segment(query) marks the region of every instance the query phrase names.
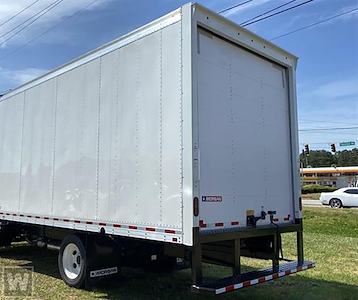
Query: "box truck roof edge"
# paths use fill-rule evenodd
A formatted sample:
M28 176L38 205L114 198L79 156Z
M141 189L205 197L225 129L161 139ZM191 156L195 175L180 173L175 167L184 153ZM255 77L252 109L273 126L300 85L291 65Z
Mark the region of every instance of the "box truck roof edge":
M205 24L209 23L210 16L214 17L216 20L220 20L222 22L227 26L232 28L226 29L222 28L224 27L219 26L218 30L221 35L224 34L230 37L230 29L236 29L236 36L232 36L233 39L240 42L244 44L246 48L250 48L255 49L255 52L261 52L272 60L276 60L282 64L288 66L296 67L297 63L298 57L268 40L241 26L220 14L219 14L204 6L199 3L192 3L193 11L194 15L197 10L200 13L204 13L207 21L204 19L198 18L199 23ZM251 40L244 40L240 41L239 36L242 34L247 35L250 39L254 39L255 42L263 43L260 47L256 47ZM276 52L280 52L282 56L278 57L270 51L267 51L267 45ZM212 24L213 27L219 24ZM238 36L238 32L240 33Z
M155 30L149 28L156 27L159 23L164 22L161 26L166 26L179 20L181 9L188 6L192 7L194 15L196 10L200 10L216 18L237 29L248 37L253 38L263 44L264 48L262 49L254 47L255 51L259 51L271 59L275 59L275 56L270 56L272 53L265 51L266 45L273 49L282 53L281 57L276 59L279 63L296 68L298 57L273 43L263 38L249 30L207 8L199 3L193 2L189 2L181 7L161 17L138 28L122 36L80 56L54 69L49 71L42 75L13 89L3 92L0 96L0 101L2 101L9 97L40 83L78 66L86 62L84 59L88 58L89 60L109 52L118 47L124 46L125 44L130 43L127 39L131 38L135 40L142 37L144 32L148 29L148 34ZM251 47L250 43L244 42L245 47ZM125 40L122 45L118 45L118 43ZM113 49L106 49L110 46L113 46ZM102 53L101 50L107 50Z

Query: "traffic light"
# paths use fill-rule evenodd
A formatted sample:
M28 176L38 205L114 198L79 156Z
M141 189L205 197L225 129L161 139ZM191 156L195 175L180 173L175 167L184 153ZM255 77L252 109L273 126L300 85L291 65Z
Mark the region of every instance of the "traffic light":
M310 153L309 148L309 144L305 144L305 153L308 157L309 155L309 151Z
M333 142L330 146L331 146L331 151L332 153L336 153L336 146Z

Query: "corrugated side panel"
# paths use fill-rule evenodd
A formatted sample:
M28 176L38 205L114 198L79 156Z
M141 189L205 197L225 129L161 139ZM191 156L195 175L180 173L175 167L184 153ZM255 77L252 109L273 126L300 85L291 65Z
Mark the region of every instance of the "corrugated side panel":
M173 24L169 25L167 19L150 32L123 46L83 64L69 70L0 102L0 212L2 218L47 225L96 231L103 227L109 232L115 234L181 243L183 194L182 187L182 117L181 70L182 66L181 47L181 24L178 11L171 17Z
M199 124L200 170L200 191L201 195L200 210L200 224L203 230L218 228L246 227L246 215L253 213L258 217L262 211L278 211L274 217L276 222L292 222L293 214L291 156L288 94L285 69L205 31L200 31L199 37L198 70ZM260 220L257 225L269 224L269 217L264 220Z
M23 105L24 107L24 94L20 94L13 97L11 102L1 102L0 105L0 198L1 196L0 207L1 210L18 211L19 202L20 186L21 155L22 133Z
M103 219L116 220L126 223L134 223L153 226L181 228L181 215L182 195L181 191L180 130L181 117L180 112L180 29L181 24L177 23L125 47L102 57L101 94L99 190L99 207L98 218ZM110 86L117 86L117 89L111 89Z
M57 80L56 132L54 167L53 206L51 215L62 216L69 218L85 218L96 219L97 195L97 177L98 127L100 72L100 57L82 66L72 70L59 76Z
M51 212L52 200L53 159L54 153L54 141L56 89L56 79L52 79L25 92L25 97L22 150L23 148L21 175L21 185L20 204L19 211L31 214L46 214ZM12 101L4 101L11 105ZM34 199L30 202L28 199Z

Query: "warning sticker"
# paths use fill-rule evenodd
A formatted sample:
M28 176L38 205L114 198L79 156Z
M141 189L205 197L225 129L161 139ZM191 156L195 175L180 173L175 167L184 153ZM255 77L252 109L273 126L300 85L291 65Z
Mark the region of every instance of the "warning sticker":
M254 216L254 210L246 210L246 216Z
M202 196L202 201L205 202L222 202L222 196Z

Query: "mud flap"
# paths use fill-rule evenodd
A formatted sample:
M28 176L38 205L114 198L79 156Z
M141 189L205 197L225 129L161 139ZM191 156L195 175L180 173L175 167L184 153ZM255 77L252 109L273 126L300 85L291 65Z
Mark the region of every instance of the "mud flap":
M85 243L86 243L86 272L85 285L86 289L95 286L101 286L106 285L112 283L118 279L120 274L121 268L121 248L118 243L117 243L108 237L100 235L87 235Z

